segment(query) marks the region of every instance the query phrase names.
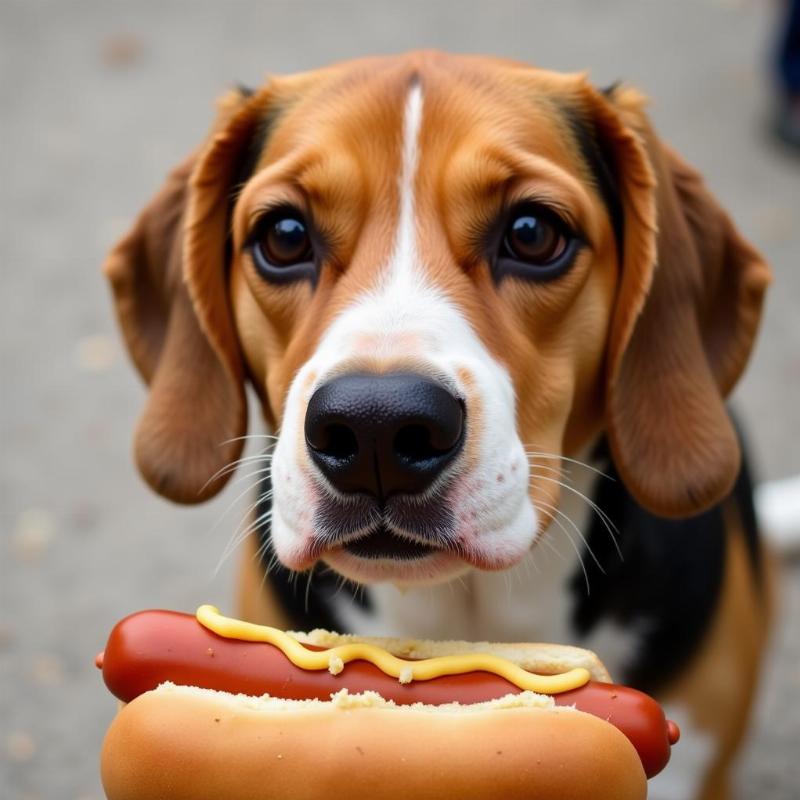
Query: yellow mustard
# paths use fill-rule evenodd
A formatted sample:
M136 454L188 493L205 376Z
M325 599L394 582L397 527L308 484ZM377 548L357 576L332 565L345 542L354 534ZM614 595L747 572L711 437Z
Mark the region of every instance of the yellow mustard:
M278 647L295 666L308 670L328 669L335 674L341 672L345 664L355 660L368 661L390 676L397 678L402 683L476 671L489 672L504 678L521 689L549 695L568 691L585 685L590 679L590 672L583 668L575 668L557 675L542 675L529 672L508 660L491 654L473 653L438 657L415 661L400 658L377 646L366 643L350 643L319 651L310 650L283 631L276 628L246 622L224 616L213 605L202 605L197 610L196 617L199 623L222 637L255 642L265 642Z

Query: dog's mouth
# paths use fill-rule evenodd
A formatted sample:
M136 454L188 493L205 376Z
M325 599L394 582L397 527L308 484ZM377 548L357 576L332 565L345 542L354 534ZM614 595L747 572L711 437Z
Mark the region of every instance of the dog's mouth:
M458 553L458 546L438 540L436 544L396 533L385 522L381 522L368 532L338 544L330 545L319 552L317 557L345 577L357 583L368 583L388 581L405 584L442 582L464 572L468 567Z
M501 527L499 534L490 516L487 526L492 534L479 536L480 523L475 514L465 521L458 499L453 497L448 486L445 491L424 497L390 496L382 506L362 494L344 498L326 495L318 499L309 530L294 547L275 550L283 564L296 571L308 569L319 561L350 580L360 583L393 582L402 584L446 582L472 569L490 571L508 568L519 561L535 539L536 519L530 502L520 503L520 510L513 515L514 528L510 533ZM507 513L500 520L507 524Z
M365 559L391 559L401 561L411 561L420 559L440 551L437 547L398 536L382 523L375 529L364 536L346 543L342 548L352 555Z

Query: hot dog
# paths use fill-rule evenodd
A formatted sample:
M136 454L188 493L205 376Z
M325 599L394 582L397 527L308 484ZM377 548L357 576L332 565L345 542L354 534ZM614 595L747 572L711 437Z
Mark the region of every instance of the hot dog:
M285 723L302 717L307 722L306 746L317 747L319 733L328 727L336 741L363 738L372 745L375 736L398 737L414 728L441 729L448 744L447 763L452 764L454 742L470 730L477 737L465 751L471 754L471 765L473 789L502 768L473 751L494 742L496 752L560 762L589 748L592 767L615 776L621 764L629 765L621 777L636 798L645 780L663 769L678 733L654 700L635 690L610 684L604 666L587 650L547 645L502 646L372 640L317 631L307 634L279 634L279 645L246 639L261 637L266 629L231 621L206 607L198 612L205 625L194 616L168 611L147 611L129 616L116 625L98 662L109 690L128 705L110 729L103 752L103 780L110 798L152 796L119 793L131 784L131 742L154 742L152 727L163 733L166 718L183 733L181 747L186 748L186 736L203 741L218 738L214 722L204 734L185 731L196 713L192 727L214 719L233 718L244 728L262 728L252 715L280 739L281 748L301 732ZM548 785L553 797L569 797L581 782L577 772L556 791L551 774ZM530 775L532 760L521 772L531 784L529 795L513 789L515 796L548 797ZM312 669L295 666L285 652L296 648L305 664L312 656L319 663ZM525 691L516 684L524 666L523 678L551 697ZM609 747L615 753L612 765L594 763ZM571 740L564 752L553 743L560 737ZM238 797L229 785L219 796ZM489 794L468 794L477 797L496 796L497 785ZM259 796L251 785L242 796ZM277 699L256 702L252 698L264 695ZM471 660L481 668L464 672ZM297 786L284 796L299 797ZM163 762L166 744L156 751ZM192 746L181 762L191 761ZM406 760L425 756L409 752ZM284 797L277 792L263 797Z

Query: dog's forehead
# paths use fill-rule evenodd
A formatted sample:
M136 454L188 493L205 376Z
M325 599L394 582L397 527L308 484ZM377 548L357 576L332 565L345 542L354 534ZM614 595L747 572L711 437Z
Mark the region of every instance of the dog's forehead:
M501 59L430 52L419 52L398 56L355 60L317 71L273 79L268 86L273 101L267 107L268 124L264 127L255 164L259 168L304 150L309 158L347 154L369 164L372 175L395 172L400 154L406 98L413 85L420 88L424 107L419 134L425 159L440 160L463 148L495 154L514 147L534 152L577 174L586 171L576 127L582 116L576 88L584 76L557 73Z

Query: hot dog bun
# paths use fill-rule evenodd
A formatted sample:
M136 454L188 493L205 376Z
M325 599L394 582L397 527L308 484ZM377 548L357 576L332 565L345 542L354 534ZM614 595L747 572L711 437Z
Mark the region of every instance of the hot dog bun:
M109 800L352 800L356 798L434 800L450 797L466 800L579 800L639 800L646 797L646 780L637 751L623 734L604 720L568 707L555 707L552 698L527 693L474 705L396 706L373 693L352 696L343 691L328 701L288 701L165 684L136 698L122 709L110 727L103 746L100 771Z

